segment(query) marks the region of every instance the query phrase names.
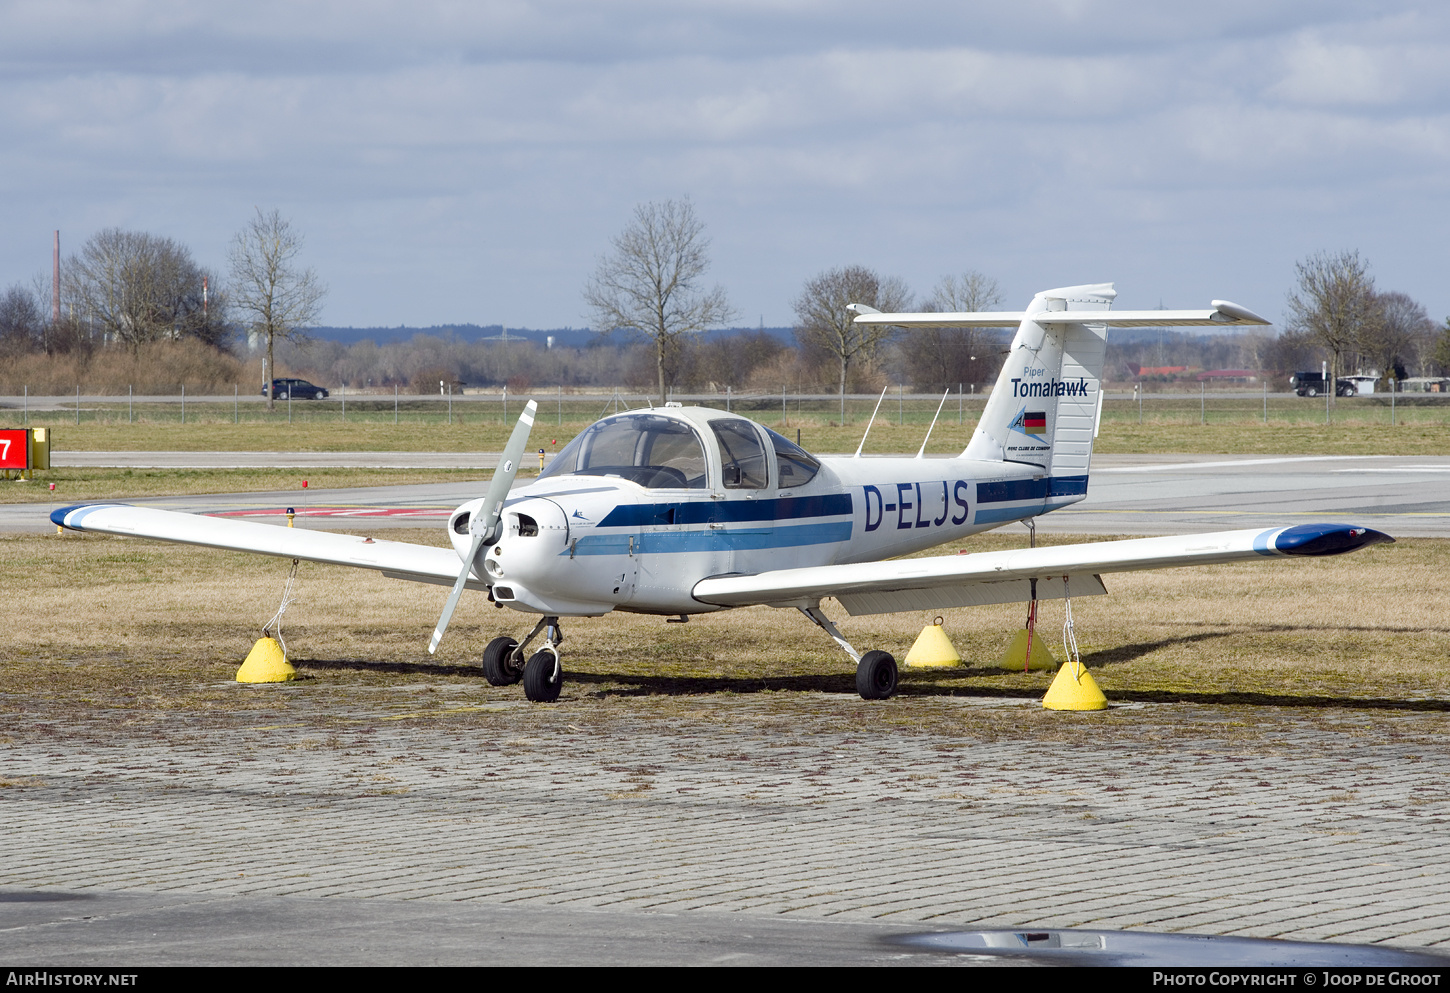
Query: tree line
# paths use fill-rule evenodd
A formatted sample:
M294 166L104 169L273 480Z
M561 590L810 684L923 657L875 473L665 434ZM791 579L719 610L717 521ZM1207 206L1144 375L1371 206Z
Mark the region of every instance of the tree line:
M111 228L97 233L61 264L60 313L47 313L48 279L13 285L0 295L0 353L11 378L41 377L46 366L89 381L150 370L156 384L174 384L190 374L217 386L232 377L251 392L268 376L299 375L329 386L401 388L428 393L442 385L510 386L516 392L552 386L653 388L662 398L672 391L875 393L891 382L925 392L980 389L995 380L1010 331L968 328L917 329L904 336L887 326L855 324L848 303L883 311L972 312L1002 308L1002 291L996 279L974 270L943 277L920 299L903 279L856 264L829 268L807 279L791 304L795 317L793 344L758 330L706 337L699 332L728 325L737 316L723 287L706 285L710 242L690 200L642 204L583 286L582 297L598 339L589 346L544 348L531 342L465 342L453 337L421 334L406 343L345 345L308 339L307 328L317 321L325 288L314 271L299 264L303 238L279 212L258 210L230 242L226 273L200 266L184 244L154 235ZM1299 263L1282 333L1202 337L1168 332L1157 341L1109 339L1107 379L1132 379L1134 366L1187 365L1285 374L1330 363L1336 375L1371 369L1385 376L1436 375L1450 368L1450 323L1438 325L1405 293L1380 291L1358 252L1317 254Z
M196 262L191 250L173 239L110 227L95 234L60 265L58 294L48 316L43 309L47 280L42 276L10 286L0 297L0 356L13 361L30 354L65 359L87 372L96 357L114 367L108 352L122 352L135 366L145 349L153 362L195 353L195 347L230 356L243 336L267 349L267 369L276 369L274 352L277 341L303 341L307 327L316 323L325 289L314 270L297 264L304 239L277 210L257 211L229 243L227 281Z

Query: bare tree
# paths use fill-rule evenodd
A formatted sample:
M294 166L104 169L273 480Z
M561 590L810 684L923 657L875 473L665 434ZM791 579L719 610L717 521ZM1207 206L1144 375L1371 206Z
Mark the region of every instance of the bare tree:
M912 332L901 344L903 363L917 387L940 391L958 384L979 382L994 375L997 367L991 336L976 328L921 328ZM942 278L934 289L932 295L921 307L924 312L960 313L986 311L1001 304L1003 297L998 281L977 271L969 271L959 276L951 275Z
M1450 372L1450 318L1447 318L1445 324L1439 328L1432 345L1426 366L1433 366L1441 373ZM1428 373L1428 367L1422 374Z
M884 341L888 341L896 329L883 325L858 325L846 307L851 303L864 304L886 313L906 311L911 306L911 293L903 280L895 277L882 277L864 266L852 265L823 272L807 281L800 296L792 303L797 319L794 336L803 347L825 353L835 358L839 365L839 384L844 422L844 403L848 374L852 366L870 359Z
M33 294L20 284L14 284L0 295L0 351L13 354L35 351L41 347L45 323L41 310Z
M276 407L270 380L276 377L275 346L278 339L300 342L306 340L306 329L317 322L326 290L313 269L297 267L296 260L303 246L303 238L276 209L265 213L258 207L254 217L233 239L229 255L234 291L234 305L245 317L250 334L266 340L267 360L264 380L269 410Z
M125 344L134 354L141 343L194 336L215 346L224 345L229 331L225 318L225 298L217 290L215 276L195 262L188 249L170 238L112 228L94 234L63 266L63 290L77 322L93 336ZM212 293L204 295L204 287L210 282Z
M1334 254L1320 253L1296 264L1298 287L1288 298L1289 316L1286 330L1311 334L1327 348L1331 355L1331 383L1337 383L1344 355L1358 351L1375 338L1382 323L1382 316L1376 302L1373 279L1369 274L1369 266L1355 251ZM1327 393L1332 398L1337 390Z
M584 288L583 297L591 309L590 324L601 333L623 328L641 333L654 341L659 394L662 404L667 397L667 360L675 356L683 337L729 323L735 315L721 286L705 291L697 285L709 267L707 253L709 241L689 199L640 204L634 211L634 222L612 241L613 252L600 258L595 272Z
M1362 342L1362 351L1371 356L1387 380L1406 378L1405 363L1417 364L1416 359L1427 352L1426 343L1432 341L1437 330L1423 306L1403 292L1376 294L1375 301L1379 315L1377 333L1369 340Z

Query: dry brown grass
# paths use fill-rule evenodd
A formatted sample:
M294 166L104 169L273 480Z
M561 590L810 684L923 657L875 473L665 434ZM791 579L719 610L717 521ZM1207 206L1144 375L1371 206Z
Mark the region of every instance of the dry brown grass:
M477 481L482 493L493 469L375 469L371 468L207 469L140 469L63 467L37 473L32 481L0 481L0 504L51 503L58 507L78 502L123 500L155 496L276 492L294 494L285 501L296 505L348 504L347 488ZM523 468L518 475L527 478L538 471L534 468ZM55 483L55 491L48 490L47 483ZM300 483L309 482L305 491Z
M521 699L519 688L489 688L475 667L479 650L498 633L522 634L530 620L472 596L465 601L436 659L426 654L426 641L447 590L389 580L369 572L305 564L283 634L305 681L289 688L240 688L231 680L240 661L275 608L288 565L280 560L116 538L68 534L3 538L5 602L12 605L12 644L0 666L0 706L24 707L27 699L106 708L224 710L283 707L299 691L315 702L386 689L390 707L412 708ZM1450 596L1438 581L1447 548L1444 541L1416 539L1327 560L1262 562L1106 577L1112 595L1074 601L1084 658L1111 699L1121 702L1177 699L1290 706L1444 709L1450 686L1442 661L1450 648ZM787 711L810 710L815 691L852 698L853 668L836 646L795 612L755 608L692 618L686 626L627 614L565 622L566 702L589 709L638 697L676 714L736 695L770 691ZM1025 614L1021 605L946 611L946 629L969 664L957 670L904 673L902 703L872 718L909 724L937 712L929 698L958 695L1036 698L1051 675L1004 672L993 665ZM902 658L929 615L906 614L842 619L842 632L860 648L886 648ZM1041 629L1060 655L1061 603L1044 604ZM441 531L397 533L403 539L443 545ZM1013 537L984 536L974 549L1021 544Z

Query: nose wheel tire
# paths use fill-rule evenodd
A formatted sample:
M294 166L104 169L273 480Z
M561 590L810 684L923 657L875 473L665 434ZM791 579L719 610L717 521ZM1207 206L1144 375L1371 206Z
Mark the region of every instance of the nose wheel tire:
M522 678L523 669L515 655L518 647L517 641L510 637L504 636L492 640L485 648L482 659L482 667L485 678L492 686L505 686L515 684Z
M870 700L886 699L893 695L897 686L898 673L896 663L892 655L884 651L875 650L866 653L862 656L857 668L856 681L858 693L863 699Z
M546 649L535 653L528 661L523 668L523 684L526 697L533 702L555 702L559 696L562 685L562 671L555 653Z

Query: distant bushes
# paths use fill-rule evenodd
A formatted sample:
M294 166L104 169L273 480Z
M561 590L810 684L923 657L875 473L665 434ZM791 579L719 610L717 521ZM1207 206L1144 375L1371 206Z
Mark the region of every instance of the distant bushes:
M235 386L245 392L261 391L261 359L246 361L196 340L144 342L134 349L118 345L79 349L51 356L39 351L11 355L0 365L0 393L19 396L26 388L33 395L59 395L73 393L78 386L84 394L124 395L129 388L142 395L175 395L184 384L188 393L232 393Z

